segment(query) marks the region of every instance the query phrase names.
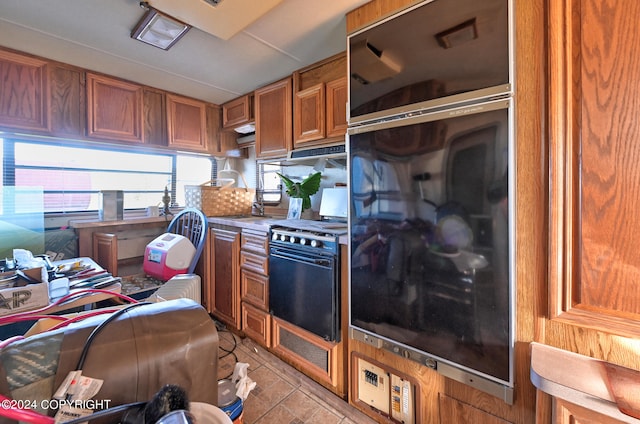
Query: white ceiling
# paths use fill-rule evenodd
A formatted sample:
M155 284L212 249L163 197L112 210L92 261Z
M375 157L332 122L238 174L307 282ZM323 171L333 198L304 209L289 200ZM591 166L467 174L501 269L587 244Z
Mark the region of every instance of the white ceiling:
M130 38L131 31L145 12L137 0L1 0L0 5L0 45L126 79L214 103L221 104L292 73L296 70L345 50L346 46L345 14L370 0L271 0L266 8L264 0L224 0L215 8L208 6L217 16L210 18L234 23L235 28L225 28L225 33L214 37L215 29L207 28L208 33L194 27L167 52ZM171 1L149 0L150 4L160 9L170 7L176 15L175 5L200 7L204 0L175 0ZM184 19L188 14L186 10L179 15ZM261 16L254 16L270 8ZM242 9L234 3L243 3ZM198 26L206 27L199 21Z

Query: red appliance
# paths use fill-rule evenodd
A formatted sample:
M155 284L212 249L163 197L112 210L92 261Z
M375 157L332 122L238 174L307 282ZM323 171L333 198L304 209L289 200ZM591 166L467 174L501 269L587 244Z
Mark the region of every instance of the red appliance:
M150 276L162 280L168 280L176 275L187 273L190 264L196 252L196 250L190 240L183 236L177 234L165 233L155 239L146 246L143 267L144 272Z

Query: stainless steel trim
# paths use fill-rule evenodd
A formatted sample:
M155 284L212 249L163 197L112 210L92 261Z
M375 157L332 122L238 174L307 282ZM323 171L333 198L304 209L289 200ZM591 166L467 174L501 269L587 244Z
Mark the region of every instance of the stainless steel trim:
M509 405L513 405L514 399L514 388L506 384L479 373L471 373L462 368L449 363L441 358L423 353L410 347L370 333L361 330L355 327L350 322L349 335L350 338L367 344L376 348L380 348L407 359L411 360L436 371L444 376L465 384L496 397L502 400Z
M470 115L491 111L510 108L512 102L512 98L502 98L504 99L495 100L483 103L467 105L436 111L419 111L401 116L392 116L387 119L367 123L366 125L352 127L348 129L348 135L365 133L378 130L434 121L441 119L451 118L459 116Z
M461 107L468 105L505 98L513 94L511 84L505 84L496 86L459 94L398 107L379 111L355 117L349 118L349 126L355 126L364 125L377 122L381 120L399 119L408 116L423 114L451 108L456 106Z

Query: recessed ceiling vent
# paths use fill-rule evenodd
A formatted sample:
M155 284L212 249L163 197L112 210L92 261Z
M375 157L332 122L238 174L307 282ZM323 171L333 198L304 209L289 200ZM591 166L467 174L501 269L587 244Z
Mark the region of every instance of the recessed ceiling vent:
M202 0L206 3L207 3L212 6L215 7L223 1L221 0Z

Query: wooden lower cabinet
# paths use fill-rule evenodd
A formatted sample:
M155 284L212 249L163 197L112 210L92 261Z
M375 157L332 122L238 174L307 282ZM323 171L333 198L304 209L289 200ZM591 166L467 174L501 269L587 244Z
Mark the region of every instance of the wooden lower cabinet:
M120 221L70 221L70 225L76 232L78 239L78 256L91 258L114 275L123 277L143 272L143 264L145 249L147 244L165 232L168 224L163 217Z
M241 297L243 302L247 302L267 313L269 309L269 285L268 287L269 280L268 276L255 273L243 268L241 271ZM245 252L241 252L241 257L245 258Z
M243 301L241 306L242 312L242 329L245 334L258 343L267 348L271 347L271 315L263 310L255 307L248 303Z
M339 375L343 375L344 370L339 368L343 362L341 343L329 342L307 331L276 317L272 317L272 349L279 357L326 387L335 392L339 379Z
M99 265L113 275L118 276L117 258L118 254L117 241L117 236L114 234L95 232L93 235L93 254L92 259Z
M266 348L271 347L271 317L269 313L269 288L268 265L268 231L262 231L247 229L243 229L241 239L240 267L241 279L242 319L242 329L244 333Z
M554 402L552 422L556 424L572 424L576 423L583 424L621 424L624 422L608 416L580 406L571 403L560 399L555 399Z
M439 394L439 400L440 424L459 423L471 423L494 424L509 424L510 422L481 410L473 406L443 394Z
M212 314L221 321L234 329L240 329L241 325L240 300L240 275L239 268L240 246L240 231L236 229L227 229L211 228L210 233L210 286L208 303Z

